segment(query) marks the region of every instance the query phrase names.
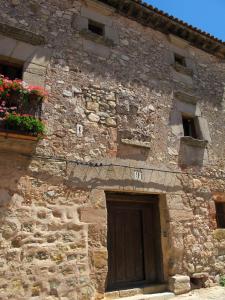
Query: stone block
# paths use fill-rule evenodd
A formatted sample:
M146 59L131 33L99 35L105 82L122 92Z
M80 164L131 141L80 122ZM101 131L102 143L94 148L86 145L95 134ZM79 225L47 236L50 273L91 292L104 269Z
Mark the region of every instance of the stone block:
M206 119L202 117L199 116L197 119L197 129L199 133L199 138L206 141L211 142L211 139L209 131L208 123Z
M186 84L188 87L192 87L193 85L193 81L192 77L181 73L174 70L172 70L173 79L174 81L182 84Z
M106 221L106 210L104 209L86 208L81 208L79 211L80 216L80 220L81 222L90 223L105 223Z
M196 165L201 166L208 163L208 152L206 146L207 142L205 141L194 139L187 137L182 137L180 145L179 157L179 161L180 165ZM191 145L191 141L193 141L193 145Z
M112 19L108 16L106 16L98 12L83 6L81 9L81 16L103 24L108 26L112 26Z
M105 36L106 38L111 40L115 43L118 43L119 41L118 30L114 27L105 26Z
M123 290L119 291L119 296L122 297L131 297L136 295L141 294L142 290L141 292L141 289L137 288L133 288L135 289Z
M225 240L225 229L218 229L214 230L213 234L214 238L218 240L219 241Z
M176 47L182 48L186 48L187 47L189 43L185 40L174 35L170 34L169 35L169 39L172 44Z
M86 105L87 109L88 110L98 112L99 108L99 103L96 102L88 101Z
M51 55L51 50L46 48L41 47L37 47L35 50L34 54L31 60L32 63L46 68L49 63Z
M42 66L32 63L28 63L30 64L25 64L24 68L24 72L26 72L39 75L40 76L45 76L46 72L46 68Z
M179 101L179 99L176 103L176 107L179 112L183 113L193 116L200 116L200 114L201 114L199 109L197 105L190 103L188 103L184 101Z
M110 48L100 44L93 42L90 40L84 40L83 43L84 50L98 56L100 56L104 58L108 58L110 54Z
M176 109L175 109L171 111L170 118L170 123L172 131L173 134L178 137L183 136L183 132L182 117L181 112Z
M105 208L106 206L106 198L104 190L97 189L93 189L90 194L89 199L92 205L96 206L94 207L98 207Z
M12 50L16 47L17 41L14 39L10 38L0 35L0 56L10 57L12 52L14 51Z
M181 275L175 275L169 279L169 290L177 295L178 295L189 292L191 288L190 282L190 278L189 276Z
M72 27L77 30L87 30L88 28L88 19L79 15L74 15L72 21Z
M111 299L119 298L119 291L112 291L114 292L109 292L105 293L105 296L106 300Z
M193 212L192 210L184 210L186 209L178 210L172 210L172 208L169 212L169 216L172 221L176 221L178 222L182 221L193 220L194 217Z
M88 116L89 121L93 122L97 122L95 123L99 122L100 118L99 116L93 113L90 113Z
M22 42L17 42L17 43L11 54L11 57L22 61L26 61L30 59L33 55L36 49L36 47L32 45Z
M92 254L92 259L94 267L98 269L102 269L103 267L103 269L107 268L108 264L108 252L105 250L94 250Z
M45 76L43 76L35 74L28 72L24 72L23 75L23 80L28 83L28 84L37 86L38 85L44 87L45 83Z
M177 100L179 100L183 102L191 103L195 105L198 101L199 100L201 100L197 96L191 93L188 93L181 90L179 90L174 92L174 96L175 96Z

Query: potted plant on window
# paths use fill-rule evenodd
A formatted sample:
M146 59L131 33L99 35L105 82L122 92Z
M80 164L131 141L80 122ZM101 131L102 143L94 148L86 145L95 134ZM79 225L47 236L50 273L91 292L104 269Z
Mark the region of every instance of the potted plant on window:
M39 137L43 135L44 131L44 124L41 120L41 114L40 116L42 101L47 96L47 92L42 87L36 86L29 86L24 82L20 80L10 80L1 75L0 76L0 131L3 132L19 133L31 137Z

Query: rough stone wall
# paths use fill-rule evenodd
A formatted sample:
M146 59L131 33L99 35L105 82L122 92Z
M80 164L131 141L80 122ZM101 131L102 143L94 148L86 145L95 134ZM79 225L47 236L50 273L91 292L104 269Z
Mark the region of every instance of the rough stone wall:
M208 283L215 281L216 275L224 273L224 258L225 240L222 232L216 232L214 194L224 190L224 95L224 62L200 50L189 47L189 57L194 66L193 81L173 73L174 69L171 65L171 46L168 38L162 34L111 12L109 16L113 21L118 33L118 42L113 46L102 45L85 37L74 24L84 2L64 0L39 1L1 0L0 5L1 22L40 34L48 40L45 47L53 51L46 77L46 86L50 95L43 108L43 118L46 122L48 131L46 137L37 143L36 152L38 156L32 158L16 153L1 153L0 163L1 237L0 268L1 280L0 299L61 299L66 300L101 299L104 295L107 272L106 221L106 202L104 190L134 192L156 193L165 195L165 222L163 231L167 241L165 268L169 276L176 274L191 275L204 272L211 274ZM212 142L207 145L209 164L203 167L188 168L184 171L194 175L186 175L178 165L179 157L180 137L174 134L171 128L170 117L175 102L174 93L177 89L193 93L200 99L198 103L202 114L208 121ZM124 166L131 166L138 170L144 167L151 170L143 170L143 182L133 179L133 171ZM102 162L107 166L76 165L75 160ZM112 162L125 167L108 166ZM154 168L168 171L153 171Z

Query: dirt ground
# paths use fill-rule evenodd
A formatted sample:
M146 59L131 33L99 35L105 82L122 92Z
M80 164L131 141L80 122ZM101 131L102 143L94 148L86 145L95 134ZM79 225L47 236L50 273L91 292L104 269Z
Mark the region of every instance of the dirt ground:
M202 289L191 291L190 293L178 296L175 297L170 300L175 300L225 300L225 288L223 287L213 287L211 288Z

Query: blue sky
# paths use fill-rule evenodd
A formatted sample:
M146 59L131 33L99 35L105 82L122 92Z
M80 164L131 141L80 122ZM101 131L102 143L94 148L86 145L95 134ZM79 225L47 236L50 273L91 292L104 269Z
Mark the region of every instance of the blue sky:
M221 39L225 42L225 0L146 0L144 1L170 14L179 18L188 23Z

